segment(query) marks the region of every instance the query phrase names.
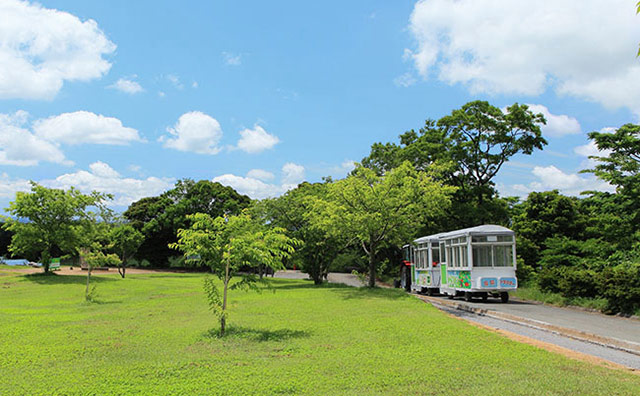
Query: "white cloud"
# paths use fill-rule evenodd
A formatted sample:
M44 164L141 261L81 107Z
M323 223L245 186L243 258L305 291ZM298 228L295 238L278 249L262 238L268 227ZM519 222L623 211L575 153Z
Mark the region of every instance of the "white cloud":
M304 180L305 176L305 168L301 165L289 162L285 164L282 168L282 183L286 190L288 190L295 187Z
M13 114L0 114L0 164L4 165L25 166L35 166L41 161L70 165L72 162L65 159L63 152L54 144L40 137L33 134L23 126L27 123L28 113L24 111L19 111Z
M640 115L640 65L635 57L640 29L631 0L540 0L534 3L508 0L420 0L416 4L410 18L409 28L418 45L410 54L419 73L426 78L433 74L439 79L450 84L461 83L467 85L472 93L539 95L551 87L559 94L568 95L600 103L609 108L625 107Z
M28 180L20 179L12 180L7 173L2 173L0 176L0 198L9 198L13 200L17 191L28 191L32 188Z
M242 57L240 54L236 54L227 52L222 52L222 56L226 65L236 66L241 65L242 61Z
M221 127L218 121L207 114L197 111L192 111L182 115L174 127L166 128L170 135L161 137L160 141L164 142L164 147L172 148L180 151L191 152L202 154L217 154L221 150L218 144L223 134Z
M248 153L258 153L271 148L276 145L279 141L278 137L267 132L258 125L254 125L254 129L245 129L239 132L241 136L237 146L239 149Z
M408 87L414 85L417 81L415 77L412 73L407 72L397 77L393 80L394 84L399 87Z
M193 81L191 86L195 89L198 88L199 85L197 81Z
M82 21L72 14L18 0L2 0L0 4L0 99L18 98L23 99L51 99L59 92L65 81L87 81L101 77L109 71L111 63L102 57L113 53L116 47L99 28L94 20Z
M286 163L282 168L282 176L279 184L269 183L258 179L255 170L250 171L246 177L239 176L231 174L225 174L214 178L213 181L233 188L240 193L247 195L255 199L261 199L269 197L274 197L280 195L289 190L294 188L304 180L304 167L300 165L292 163Z
M574 153L578 155L587 158L580 163L583 168L591 169L595 167L599 162L599 161L587 157L594 156L605 157L609 155L612 151L608 149L599 150L593 140L586 144L574 148ZM616 128L609 127L605 127L600 130L601 133L614 133L616 130Z
M274 179L275 177L273 173L260 169L252 169L247 173L247 177L256 179L264 181L269 181Z
M550 112L546 106L537 104L528 104L529 108L534 114L542 113L547 121L547 124L541 127L544 136L555 137L559 137L567 135L578 134L581 132L581 127L579 122L575 118L565 115L557 115Z
M185 87L184 86L181 82L179 77L178 76L173 74L170 74L166 76L166 79L177 89L181 90Z
M77 172L73 173L64 174L52 180L45 180L40 183L48 187L68 189L72 186L85 193L95 191L114 194L114 199L111 203L116 206L127 206L131 203L145 197L158 195L172 187L174 183L174 179L167 178L149 177L145 179L139 179L123 177L106 163L98 161L89 165L89 171L81 170Z
M78 111L71 113L65 113L34 122L33 128L37 136L50 141L72 145L83 144L125 145L135 141L142 141L137 130L128 127L124 127L119 119L111 117L107 117L90 112L84 111Z
M536 191L547 191L557 189L564 195L578 196L581 192L590 190L615 192L614 187L592 175L584 177L574 173L566 173L552 165L547 167L535 166L531 174L537 179L527 185L523 184L517 184L509 186L501 185L497 186L503 196L513 195L525 197L529 192Z
M117 82L113 84L108 86L108 88L115 89L124 93L131 94L131 95L145 91L140 84L132 79L120 78Z

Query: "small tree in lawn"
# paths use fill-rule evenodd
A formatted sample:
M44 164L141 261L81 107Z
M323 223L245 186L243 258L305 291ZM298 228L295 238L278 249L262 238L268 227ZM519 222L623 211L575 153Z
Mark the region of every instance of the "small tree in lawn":
M5 217L3 227L13 233L9 251L13 254L21 254L32 257L40 257L45 274L49 271L50 260L54 251L73 253L79 245L82 234L77 232L80 224L87 221L91 214L86 210L93 206L100 206L104 200L111 196L96 192L86 195L74 188L67 190L46 188L31 181L31 192L17 192L15 200L11 202L7 210L11 217Z
M127 259L134 255L144 240L144 235L129 224L123 224L118 226L117 226L110 231L110 238L113 249L119 256L121 264L118 268L118 271L122 278L125 278L126 264Z
M378 264L377 255L384 246L403 244L415 235L416 231L430 219L441 215L450 204L450 195L456 188L444 185L435 179L436 174L418 171L407 161L382 176L377 175L373 170L358 166L349 177L328 185L327 197L316 197L313 205L314 209L307 214L313 224L340 239L349 240L361 246L369 260L369 286L374 288Z
M108 254L103 251L104 247L97 243L92 246L91 250L90 248L83 251L83 258L87 266L87 273L85 295L85 301L92 301L95 296L94 289L90 290L90 281L92 270L95 268L118 265L121 262L117 255L113 254Z
M205 279L205 289L211 310L220 320L220 335L224 336L226 326L228 289L256 289L260 279L252 274L238 274L240 267L256 267L263 265L274 270L283 269L283 259L290 257L299 241L286 236L284 228L268 227L258 223L245 212L239 215L213 218L207 214L199 213L187 216L191 223L191 228L177 230L178 242L170 245L171 248L178 249L183 252L187 260L199 260L207 264L211 270L223 283L222 295L211 278ZM234 277L239 279L232 284Z

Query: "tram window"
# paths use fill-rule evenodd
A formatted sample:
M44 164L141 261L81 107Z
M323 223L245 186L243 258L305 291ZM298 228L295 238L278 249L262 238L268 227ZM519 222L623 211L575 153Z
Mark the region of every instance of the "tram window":
M512 246L494 246L494 255L495 261L494 266L499 267L509 267L513 265L512 250Z
M432 248L432 261L435 263L440 263L440 252L438 248L436 246L433 250Z
M472 242L487 242L487 237L485 236L473 236L472 238Z
M505 235L501 236L498 236L497 239L498 242L512 242L513 240L513 236L509 235Z
M455 247L453 248L454 252L454 266L456 267L460 267L460 255L459 248Z
M463 267L467 267L468 265L468 257L467 250L466 246L460 246L459 249L460 249L460 253L462 260L461 259L461 264Z
M452 256L452 254L451 247L447 247L446 250L446 255L449 265L453 267L455 266L454 260Z
M444 244L440 244L439 247L439 254L443 262L446 262L446 260Z
M492 267L491 250L491 246L473 246L473 252L472 250L473 260L473 267Z

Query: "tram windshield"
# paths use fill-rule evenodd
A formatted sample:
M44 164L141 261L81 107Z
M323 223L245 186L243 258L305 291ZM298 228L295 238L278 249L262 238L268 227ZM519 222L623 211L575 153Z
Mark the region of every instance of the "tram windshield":
M472 254L474 267L510 267L514 266L514 260L513 251L514 241L512 235L485 235L481 236L472 236Z

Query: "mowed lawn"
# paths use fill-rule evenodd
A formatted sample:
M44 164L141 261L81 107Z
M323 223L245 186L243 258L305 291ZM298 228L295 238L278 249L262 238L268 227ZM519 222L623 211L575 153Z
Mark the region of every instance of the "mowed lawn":
M96 276L98 302L89 304L83 302L85 276L23 276L0 269L0 395L244 395L263 394L368 395L378 394L399 395L512 395L639 394L640 377L623 371L594 366L516 342L449 317L398 290L369 290L330 285L315 287L307 281L271 280L275 292L231 292L229 336L217 338L218 326L203 297L203 274L140 274L121 279L117 274Z

